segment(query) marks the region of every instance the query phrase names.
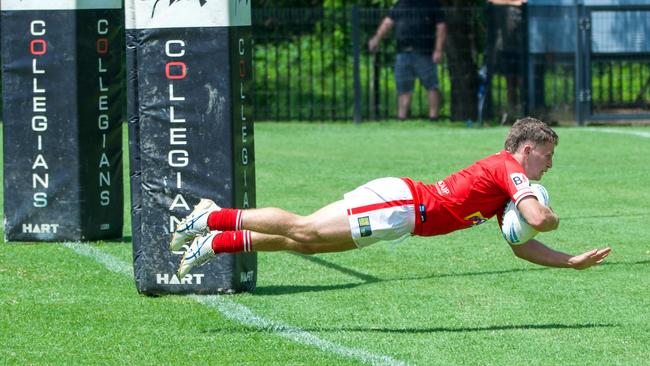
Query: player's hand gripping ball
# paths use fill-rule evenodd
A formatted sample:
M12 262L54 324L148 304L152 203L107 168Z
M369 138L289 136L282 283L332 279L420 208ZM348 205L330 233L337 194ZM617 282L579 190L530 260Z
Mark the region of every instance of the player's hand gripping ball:
M502 233L507 242L511 244L522 244L533 238L538 232L538 231L528 224L517 208L513 201L509 201L504 210L501 228ZM530 184L539 202L543 205L548 207L550 204L550 198L546 189L541 184Z

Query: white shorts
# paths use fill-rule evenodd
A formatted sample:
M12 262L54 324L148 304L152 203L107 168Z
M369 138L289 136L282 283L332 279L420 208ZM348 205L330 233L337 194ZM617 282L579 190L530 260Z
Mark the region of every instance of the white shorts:
M352 237L357 247L361 248L382 240L396 240L413 233L415 225L415 215L413 199L410 189L402 179L396 178L380 178L363 185L344 195Z

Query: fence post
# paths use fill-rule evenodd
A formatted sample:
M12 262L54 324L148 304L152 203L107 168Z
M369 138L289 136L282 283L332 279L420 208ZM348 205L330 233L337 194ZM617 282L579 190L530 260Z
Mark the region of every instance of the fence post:
M590 51L589 26L590 28L588 14L586 14L584 5L582 0L575 0L576 14L576 50L575 91L575 102L576 118L578 126L583 126L585 122L585 114L591 99L589 87L587 84L589 80L587 77L590 65L588 55Z
M360 71L360 42L359 19L359 11L357 5L352 5L352 36L353 58L353 71L354 93L354 123L357 124L361 122L361 94Z

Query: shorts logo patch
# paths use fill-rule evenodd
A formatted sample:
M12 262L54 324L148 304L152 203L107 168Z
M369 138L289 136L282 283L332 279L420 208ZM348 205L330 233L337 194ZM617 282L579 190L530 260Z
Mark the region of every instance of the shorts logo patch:
M372 232L370 224L369 218L370 217L367 216L363 217L359 217L358 220L359 228L361 237L367 237L372 235Z

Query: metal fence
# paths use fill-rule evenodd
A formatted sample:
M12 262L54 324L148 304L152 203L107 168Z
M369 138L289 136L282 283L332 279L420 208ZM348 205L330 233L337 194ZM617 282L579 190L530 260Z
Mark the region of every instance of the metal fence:
M650 5L582 5L528 6L528 15L529 53L534 67L545 71L529 79L528 103L532 106L541 105L558 115L562 115L581 124L591 121L628 121L634 119L650 119L649 93L650 73L650 39L647 35L650 31ZM550 90L558 90L552 86L558 80L566 77L571 83L570 98L565 99L568 103L548 99ZM548 67L554 63L556 72ZM535 94L532 89L544 91ZM557 73L558 67L566 72Z
M372 120L396 118L397 101L393 72L395 45L392 33L383 38L379 52L372 53L367 50L367 43L388 10L382 9L349 7L342 9L320 8L254 9L253 17L255 99L254 110L256 120ZM582 35L583 23L578 22L580 9L574 6L527 6L524 11L523 29L526 35L524 47L517 53L505 54L518 59L515 82L507 73L490 66L484 115L494 120L531 114L550 119L576 121L580 116L576 114L585 108L584 119L596 118L600 112L615 109L620 112L615 118L624 119L628 116L644 116L650 109L650 59L644 48L628 49L625 45L647 42L644 31L650 21L646 7L596 9L587 7L592 27L583 48L579 48L576 40ZM479 69L487 60L484 50L499 41L491 30L503 21L482 7L445 9L449 31L446 46L446 57L438 67L442 97L441 116L453 119L476 119L478 95L480 87ZM415 118L425 118L427 114L427 93L417 85L410 114ZM609 41L621 43L623 48L610 47L609 52L598 52L598 45ZM611 29L622 14L625 18L624 28ZM629 27L635 36L624 42L620 39ZM459 71L458 62L467 63L465 71Z
M352 93L352 79L353 71L350 16L350 11L303 8L296 9L267 9L253 12L255 81L255 101L254 108L256 120L322 120L351 119L353 102Z
M579 7L577 12L580 38L581 42L578 43L579 64L584 71L577 78L580 102L577 108L577 118L580 124L586 120L603 121L641 119L650 120L650 51L650 5L629 5L627 6L589 6Z
M255 46L255 112L257 120L352 120L356 116L362 119L377 119L394 118L396 114L396 97L393 69L395 42L390 33L382 42L379 52L371 53L366 49L368 41L388 10L349 7L345 9L304 8L286 9L264 9L253 12L253 23ZM426 116L427 104L425 92L417 86L413 101L412 116ZM449 90L449 74L444 63L439 68L440 86L444 96ZM448 111L443 107L442 113L449 115Z

